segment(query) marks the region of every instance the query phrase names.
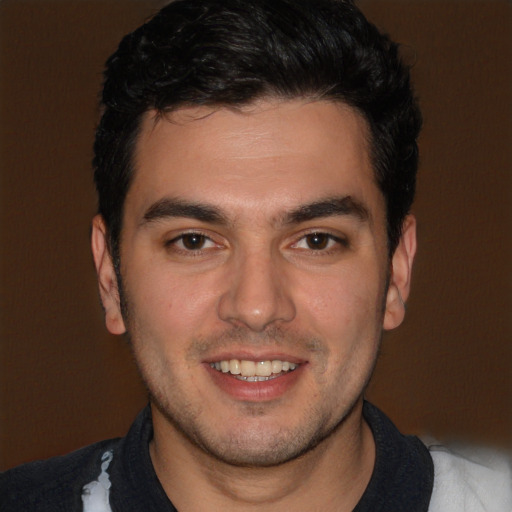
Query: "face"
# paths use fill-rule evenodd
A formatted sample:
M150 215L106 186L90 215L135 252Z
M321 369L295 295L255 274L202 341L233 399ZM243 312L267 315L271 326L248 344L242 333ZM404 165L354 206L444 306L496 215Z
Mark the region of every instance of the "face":
M105 242L105 228L99 217L93 224L93 247L108 328L115 333L128 331L137 362L151 395L155 427L179 438L216 458L232 464L266 466L282 463L313 447L334 432L342 432L362 394L374 366L382 329L397 326L403 315L397 292L406 297L414 244L401 242L391 263L387 256L385 202L375 183L368 152L367 128L362 117L349 107L328 102L261 102L241 110L200 108L182 109L164 118L147 113L136 148L134 180L126 199L121 242L121 269L125 311L121 314L115 276Z

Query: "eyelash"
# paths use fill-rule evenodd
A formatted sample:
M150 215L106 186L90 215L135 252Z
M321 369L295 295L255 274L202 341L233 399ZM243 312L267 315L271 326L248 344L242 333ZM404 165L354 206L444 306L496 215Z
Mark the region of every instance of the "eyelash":
M308 251L313 254L320 255L330 254L333 252L340 250L340 246L343 248L348 248L350 243L345 239L324 231L318 230L317 231L313 231L304 234L290 247ZM309 247L297 247L302 243L308 244L308 237L322 237L326 243L326 247L319 247L315 248Z
M218 247L219 245L209 236L199 231L192 231L183 233L165 242L165 248L172 249L177 252L185 254L188 256L200 256L207 250L208 250L214 247L209 247L205 248L202 246L196 249L192 248L188 248L184 245L184 241L186 237L196 237L201 238L204 243L210 243L214 246Z
M328 232L318 230L303 234L300 238L289 247L303 251L307 251L311 254L316 256L327 255L340 250L340 246L347 249L350 245L346 239L334 235ZM204 233L199 231L192 231L183 233L165 242L165 247L188 256L195 257L201 256L207 251L211 249L222 247L221 245L216 243L211 237ZM198 237L202 243L201 247L195 248L186 247L184 243L186 237ZM320 247L314 248L309 246L308 241L308 237L318 237L326 243L325 247ZM299 247L301 243L308 244L308 247ZM204 243L213 245L210 247L204 247Z

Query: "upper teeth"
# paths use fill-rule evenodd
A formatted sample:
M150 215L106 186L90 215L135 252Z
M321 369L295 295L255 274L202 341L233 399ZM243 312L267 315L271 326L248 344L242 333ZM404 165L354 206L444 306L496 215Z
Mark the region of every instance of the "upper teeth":
M210 366L224 373L230 373L234 375L240 375L244 377L248 377L259 376L266 377L283 372L294 370L297 366L297 364L286 361L277 360L256 361L231 359L232 360L224 360L210 364Z

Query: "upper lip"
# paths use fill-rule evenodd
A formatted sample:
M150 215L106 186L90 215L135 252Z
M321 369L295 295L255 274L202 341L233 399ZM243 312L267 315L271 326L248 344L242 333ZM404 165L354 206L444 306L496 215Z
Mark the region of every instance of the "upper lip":
M306 359L281 352L273 351L259 351L259 352L239 350L220 352L205 359L203 362L208 363L213 363L225 360L230 360L234 359L239 360L245 360L258 362L259 361L267 361L278 360L291 362L297 364L301 364L307 362Z

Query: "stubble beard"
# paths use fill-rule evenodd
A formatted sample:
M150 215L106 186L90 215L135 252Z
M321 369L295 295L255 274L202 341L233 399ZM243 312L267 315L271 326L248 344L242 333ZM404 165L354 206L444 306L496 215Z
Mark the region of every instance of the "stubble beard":
M232 466L250 468L268 468L282 465L292 461L315 449L321 443L335 433L343 423L355 404L352 404L347 413L336 422L330 425L327 415L321 416L314 410L308 415L311 420L307 423L302 423L294 429L281 429L276 432L239 431L235 429L230 436L225 438L217 436L199 418L200 413L193 411L180 411L178 415L169 405L165 397L159 397L150 392L150 399L152 403L180 435L189 443L216 461ZM243 413L247 416L258 416L269 413L261 405L247 404Z
M341 406L335 402L336 393L332 390L326 394L333 402L333 407L326 407L325 400L309 406L308 410L302 411L301 421L290 427L283 426L267 429L262 429L233 425L222 433L216 432L202 416L200 405L195 405L185 400L185 393L181 391L182 387L169 368L164 371L141 364L142 358L135 355L139 372L149 394L151 404L181 438L195 450L199 450L216 461L232 466L252 468L267 468L286 464L312 451L338 431L361 398L361 393L354 393L351 400ZM257 418L271 417L274 410L281 406L277 403L256 403L246 402L235 405L239 408L239 414L246 419L255 418L255 425L261 425ZM196 352L202 346L216 346L225 342L216 340L204 341L195 344ZM318 340L309 342L318 349ZM363 387L365 388L369 380L371 371ZM272 339L277 337L273 332ZM234 337L232 333L226 337Z
M118 280L121 310L127 328L126 337L133 353L139 373L148 393L150 402L184 440L215 460L231 466L253 468L268 468L282 465L292 461L312 451L338 431L353 411L356 405L360 401L371 378L377 359L377 353L372 361L364 382L359 393L354 393L353 398L341 407L337 417L332 417L331 410L322 403L312 407L303 416L305 421L290 429L281 428L274 432L249 431L233 431L238 435L232 435L227 439L216 436L205 422L201 420L201 409L189 403L183 403L183 393L180 397L180 387L169 370L159 380L167 384L163 387L157 384L159 372L142 364L142 358L137 356L132 338L132 316L119 274ZM193 345L191 352L200 352L202 347L221 346L226 340L255 338L246 334L246 330L234 328L219 339L197 341ZM278 346L297 342L297 336L293 336L293 341L286 341L290 336L277 328L271 328L263 334L265 338ZM246 402L243 406L245 415L255 417L272 413L270 405ZM328 350L322 342L316 339L302 337L304 345L312 352L323 351L326 359Z

